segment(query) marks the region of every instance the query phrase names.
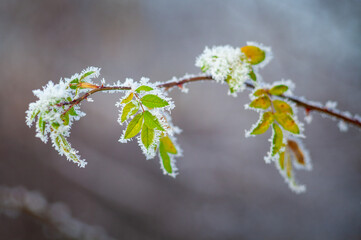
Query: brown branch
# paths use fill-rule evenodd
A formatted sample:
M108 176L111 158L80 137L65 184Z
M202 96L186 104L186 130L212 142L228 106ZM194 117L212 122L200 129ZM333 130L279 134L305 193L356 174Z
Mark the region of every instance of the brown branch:
M328 115L337 118L346 122L353 125L361 128L361 120L347 116L337 111L323 107L317 106L311 103L308 103L305 101L292 96L282 95L278 97L289 100L294 103L299 107L304 108L307 112L314 111ZM213 81L214 79L210 76L204 75L202 76L188 77L160 84L156 87L162 88L169 89L176 86L181 87L185 84L192 82L207 80ZM78 104L85 99L91 95L97 92L103 91L120 90L130 90L130 87L125 87L119 86L109 87L99 86L99 87L88 92L76 99L70 102L66 102L58 104L58 106L62 106L71 104L72 106ZM253 83L248 81L249 82L245 82L246 87L252 90L256 87Z

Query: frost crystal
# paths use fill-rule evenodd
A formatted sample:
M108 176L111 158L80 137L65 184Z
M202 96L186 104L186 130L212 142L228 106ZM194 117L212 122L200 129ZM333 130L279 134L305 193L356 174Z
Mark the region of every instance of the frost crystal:
M345 122L341 120L340 122L339 120L338 127L341 132L347 132L348 130L348 126Z
M305 122L308 124L310 124L311 123L313 118L311 114L308 113L304 118Z
M245 55L241 52L240 48L234 48L228 45L225 46L215 46L211 48L206 47L204 51L196 60L196 66L201 68L202 71L206 73L211 75L217 82L223 83L227 82L229 84L230 88L229 94L234 94L245 89L244 82L248 79L248 75L250 71L250 65L245 59Z
M335 109L337 106L337 102L335 101L327 101L325 105L326 108L331 109Z

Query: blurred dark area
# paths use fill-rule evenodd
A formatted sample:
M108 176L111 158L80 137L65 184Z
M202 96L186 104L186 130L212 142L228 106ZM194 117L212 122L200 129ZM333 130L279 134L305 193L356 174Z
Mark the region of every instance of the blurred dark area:
M56 82L63 77L69 77L89 66L102 67L101 75L108 83L129 77L139 80L143 75L154 81L165 81L175 76L200 72L194 65L195 59L206 46L221 45L243 46L248 41L256 41L272 47L275 59L260 72L266 82L292 78L296 85L295 94L323 103L329 100L337 101L340 109L361 114L361 1L282 0L216 1L109 0L41 1L0 0L0 185L8 187L20 186L40 192L49 203L61 202L69 208L73 217L89 225L101 227L107 235L117 239L361 239L361 130L351 127L347 133L340 133L336 122L314 113L312 123L306 126L304 142L311 154L314 166L311 172L297 172L297 179L307 185L307 193L298 195L291 192L274 166L265 164L263 157L269 149L269 133L258 137L245 139L244 133L258 118L257 113L243 109L249 95L246 91L237 98L227 96L227 86L207 82L190 84L188 95L174 89L170 94L177 104L172 113L174 124L184 129L178 140L184 151L184 156L177 161L180 174L175 179L162 175L158 158L146 161L135 141L124 145L118 142L122 128L117 122L118 110L114 105L120 95L99 93L93 96L94 103L84 102L81 107L88 115L73 125L70 142L89 163L84 170L57 154L50 144L44 145L25 124L25 113L29 103L35 101L32 90L40 88L50 80ZM21 212L17 217L0 214L0 239L59 239L44 231L43 222ZM299 117L302 121L305 113L300 109Z

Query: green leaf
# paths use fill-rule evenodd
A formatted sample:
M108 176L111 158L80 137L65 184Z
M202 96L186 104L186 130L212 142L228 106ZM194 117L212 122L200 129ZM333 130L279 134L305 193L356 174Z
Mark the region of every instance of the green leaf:
M133 99L134 94L132 91L128 96L121 101L122 104L125 104L129 102Z
M77 116L78 115L75 110L74 107L71 107L68 111L70 115L75 116Z
M70 86L71 89L76 89L77 87L77 85L79 82L78 78L75 78L75 79L71 81L69 86Z
M60 142L60 138L58 135L55 139L55 143L58 148L60 149L61 147Z
M285 113L276 113L275 116L275 118L280 125L286 130L290 132L295 134L299 134L300 132L299 128L297 124L294 120L289 114Z
M121 121L122 123L126 120L132 115L134 114L129 114L129 113L133 108L133 112L135 108L138 112L139 107L132 102L130 102L124 106L121 117Z
M140 131L142 127L143 123L143 114L138 114L130 121L125 132L124 139L128 139L133 137L137 135Z
M136 105L131 111L129 115L129 117L137 113L139 109L139 107L138 102Z
M157 129L161 131L165 131L161 124L160 123L157 118L148 111L144 111L143 116L144 114L144 121L147 126L152 129L156 128Z
M273 123L272 128L273 126L273 131L272 148L272 156L276 155L276 154L281 148L283 144L283 133L281 128L275 123Z
M281 95L288 90L288 86L281 84L282 85L277 85L273 87L269 90L270 94L275 95Z
M149 108L159 108L164 107L168 105L169 105L169 103L163 99L157 96L152 94L150 94L143 96L141 99L142 104Z
M249 105L250 107L255 108L263 109L267 109L271 106L271 102L269 97L267 95L263 95L265 96L262 96L252 101Z
M257 80L256 74L254 73L253 69L251 69L248 75L249 75L250 79L256 82Z
M209 68L209 66L204 65L201 67L201 71L205 73Z
M153 140L154 142L154 137L155 133L154 129L148 128L147 125L143 125L141 135L141 140L147 150L151 144L152 146Z
M52 127L57 130L59 128L60 124L56 122L52 122L54 123L51 123Z
M259 89L257 90L252 94L257 97L260 96L267 94L267 90L263 89Z
M44 121L43 120L42 116L41 115L38 120L38 125L40 130L43 135L44 135L46 122Z
M67 152L69 152L70 148L69 142L67 141L65 137L61 134L59 136L61 140L61 143L65 148L66 146Z
M171 164L171 160L165 149L165 148L162 142L161 142L159 146L159 151L162 162L162 164L167 173L171 174L173 172Z
M285 160L284 162L285 156L285 152L284 151L280 153L279 156L279 165L282 170L284 170L284 167L285 163L284 165Z
M241 50L245 55L247 58L249 63L253 65L255 65L261 63L265 58L265 52L261 49L259 47L253 46L245 46L241 48Z
M232 93L236 92L234 88L235 87L230 86L236 81L229 75L228 75L225 81L226 81L229 87L230 94L231 93Z
M135 90L138 94L139 93L142 91L147 91L145 92L153 90L153 88L145 85L143 85L139 87Z
M272 112L265 112L265 114L264 112L260 121L259 121L257 126L252 130L251 135L257 135L265 133L273 122L274 120L274 114L273 116Z
M160 139L160 140L163 145L166 152L173 154L177 154L177 150L175 146L169 137L170 136L166 136Z
M80 81L87 77L88 76L94 73L94 71L91 71L87 72L81 76Z
M30 119L31 120L33 120L40 112L40 110L36 110L38 111L34 111L31 116Z
M63 120L65 126L67 126L69 123L69 112L65 112L67 113L61 115L61 119Z
M288 114L293 115L293 110L291 106L286 102L281 100L273 100L273 105L276 111L276 112L283 113L290 113Z

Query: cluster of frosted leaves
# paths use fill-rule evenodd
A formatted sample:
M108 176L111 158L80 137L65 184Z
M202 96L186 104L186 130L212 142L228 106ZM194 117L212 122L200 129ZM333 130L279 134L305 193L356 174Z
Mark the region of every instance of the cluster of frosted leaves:
M229 94L235 96L241 91L245 90L245 82L250 79L256 82L260 77L258 70L268 64L272 58L271 49L260 44L252 42L247 42L247 46L240 48L235 48L227 45L225 46L215 46L211 48L206 47L202 54L196 59L196 66L201 68L202 72L211 75L214 80L221 83L227 83L229 87Z
M175 107L173 101L167 96L165 91L157 87L156 84L150 83L148 78L142 78L139 82L135 82L131 79L127 79L123 86L130 87L130 90L115 105L121 108L120 111L118 121L120 125L126 124L127 126L123 131L119 141L123 143L127 142L135 138L147 159L153 159L158 152L160 164L163 173L175 177L177 174L177 170L175 163L175 157L181 156L182 152L176 141L174 134L178 134L181 130L172 124L171 118L169 112Z
M295 105L279 97L280 96L286 93L290 94L291 93L290 89L293 88L293 84L289 81L279 81L270 86L266 85L256 88L250 95L252 102L246 105L246 109L252 109L260 113L260 117L257 123L252 126L251 130L246 131L246 136L253 136L266 133L268 129L272 128L272 135L269 141L271 142L271 146L270 150L265 158L266 163L274 162L277 168L291 189L297 193L305 192L305 186L297 183L295 176L294 169L298 169L311 170L311 161L308 153L299 138L302 137L303 125L297 119Z
M78 120L85 115L80 109L79 104L75 105L70 104L64 105L60 103L72 102L80 93L90 88L96 88L91 79L99 76L100 68L90 67L77 74L74 75L70 78L60 79L59 83L55 84L50 80L42 89L34 90L33 93L38 99L37 101L29 104L29 108L26 112L26 123L30 128L35 121L36 123L36 137L39 137L45 144L50 139L54 148L58 151L60 155L65 155L69 161L72 161L82 168L88 163L79 157L77 149L76 151L67 140L70 135L70 130L73 122Z

